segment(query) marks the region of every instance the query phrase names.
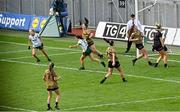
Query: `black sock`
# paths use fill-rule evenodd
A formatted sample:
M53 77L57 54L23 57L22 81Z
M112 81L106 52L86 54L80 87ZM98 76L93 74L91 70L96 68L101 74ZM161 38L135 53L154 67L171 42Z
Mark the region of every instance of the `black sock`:
M150 61L147 62L149 63L147 64L152 65L152 62Z
M136 58L132 60L136 61L139 59Z
M102 83L100 84L104 83L107 78L108 77L104 77L101 81L100 83Z
M157 64L156 62L154 67L157 67L158 66L158 62Z
M165 69L167 66L167 64L164 64Z
M56 102L55 105L58 106L58 102Z
M101 58L103 58L103 55L98 53L98 56Z
M50 104L47 104L48 108L50 108Z

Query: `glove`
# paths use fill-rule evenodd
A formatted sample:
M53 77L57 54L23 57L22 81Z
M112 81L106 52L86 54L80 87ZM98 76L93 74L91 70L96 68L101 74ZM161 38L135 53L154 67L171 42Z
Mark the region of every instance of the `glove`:
M156 51L155 50L153 45L152 48L152 52Z
M49 13L49 15L53 15L54 13L53 8L50 8Z
M42 48L43 47L43 43L41 43Z
M28 46L28 50L32 49L30 48L32 47Z
M58 17L59 13L58 12L55 13Z
M168 50L166 46L164 44L164 51L167 51Z

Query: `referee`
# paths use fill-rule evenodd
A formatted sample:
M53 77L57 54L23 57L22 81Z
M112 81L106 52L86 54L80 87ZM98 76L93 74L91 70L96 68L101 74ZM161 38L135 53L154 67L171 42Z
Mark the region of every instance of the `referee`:
M132 13L130 17L132 18L127 22L127 31L126 29L127 33L128 40L127 44L127 48L125 52L126 53L128 53L131 47L132 43L132 41L129 41L129 39L131 35L133 32L133 28L136 27L137 27L137 28L141 33L143 36L143 29L141 24L139 20L135 18L135 15L133 14Z

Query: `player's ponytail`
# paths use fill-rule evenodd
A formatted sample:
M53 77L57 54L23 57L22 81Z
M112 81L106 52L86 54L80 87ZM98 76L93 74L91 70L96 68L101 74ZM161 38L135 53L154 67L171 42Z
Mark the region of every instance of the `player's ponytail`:
M51 72L52 71L54 67L54 63L50 62L48 68L49 66L49 71Z
M85 16L84 18L84 23L86 27L87 28L88 28L89 22L89 21Z

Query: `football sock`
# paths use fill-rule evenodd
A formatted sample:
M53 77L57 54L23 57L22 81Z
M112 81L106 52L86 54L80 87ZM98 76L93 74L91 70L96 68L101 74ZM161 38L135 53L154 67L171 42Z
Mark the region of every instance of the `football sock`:
M49 103L48 105L47 103L47 107L50 108L51 108Z
M104 77L101 81L100 84L103 84L107 78L108 77Z
M102 61L103 62L99 62L104 66L102 67L106 67L105 63Z
M58 106L58 102L56 102L55 105Z
M136 58L132 60L133 64L134 67L135 63L135 62L139 59Z
M167 64L164 64L164 67L167 68L168 67Z
M124 78L122 78L123 82L127 82L128 81Z
M148 63L151 67L153 65L151 61L148 61Z
M103 56L103 55L98 53L98 55L102 60Z
M158 66L158 62L157 64L156 62L154 67L157 67Z

